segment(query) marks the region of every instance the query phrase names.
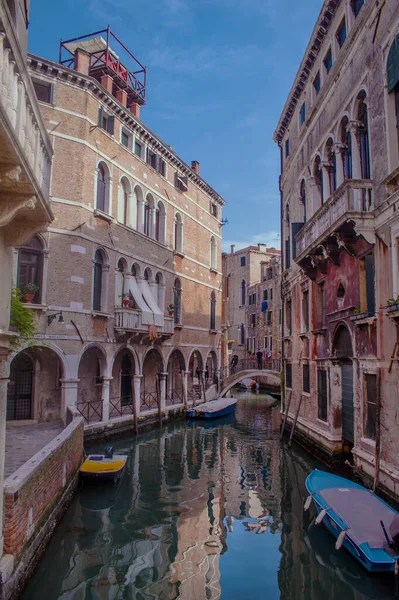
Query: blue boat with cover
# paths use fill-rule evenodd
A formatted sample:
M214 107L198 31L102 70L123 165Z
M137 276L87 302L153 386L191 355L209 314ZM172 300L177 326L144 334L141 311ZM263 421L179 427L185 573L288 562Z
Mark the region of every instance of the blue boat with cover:
M228 415L234 413L235 409L236 409L237 399L233 398L219 398L219 399L210 401L196 406L188 410L187 415L189 419L199 418L206 419L212 419Z
M316 469L310 473L306 480L306 487L310 495L305 504L306 511L313 501L317 511L316 524L323 523L336 539L336 550L343 546L370 572L382 572L393 571L398 572L399 550L399 514L391 507L371 491L360 485L347 479Z

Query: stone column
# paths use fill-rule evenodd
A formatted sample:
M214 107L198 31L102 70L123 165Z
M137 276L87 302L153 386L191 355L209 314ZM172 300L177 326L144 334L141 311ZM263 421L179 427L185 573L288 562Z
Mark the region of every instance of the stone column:
M166 408L166 378L168 374L167 372L162 372L164 373L159 373L160 393L160 406L161 410L165 410Z
M112 377L103 377L102 390L102 398L103 406L102 421L106 422L109 421L110 407L110 382L112 379Z
M134 408L135 416L137 420L140 415L141 395L141 380L143 376L141 375L134 375Z
M358 129L361 124L359 121L353 120L349 122L349 130L351 137L352 166L352 179L362 179L361 162L359 142L359 136Z
M337 143L335 144L334 145L334 151L336 155L336 187L338 188L344 181L344 172L343 167L342 154L341 154L344 147L341 143Z
M137 230L141 233L145 232L144 231L144 217L145 205L143 199L138 199L137 204Z
M4 540L3 535L3 503L4 497L3 492L5 457L6 422L7 392L7 388L9 379L10 363L8 359L8 349L1 347L0 350L0 559L3 553L3 544Z
M78 384L81 379L61 379L61 418L64 428L67 424L68 414L68 408L76 410L77 404L78 388Z
M181 371L182 375L183 391L183 402L186 409L188 406L188 377L190 373L190 371Z
M205 371L204 369L200 371L200 384L201 400L205 401L206 399L205 379Z
M329 172L330 163L326 162L322 162L321 164L322 168L323 188L323 202L324 204L331 195Z

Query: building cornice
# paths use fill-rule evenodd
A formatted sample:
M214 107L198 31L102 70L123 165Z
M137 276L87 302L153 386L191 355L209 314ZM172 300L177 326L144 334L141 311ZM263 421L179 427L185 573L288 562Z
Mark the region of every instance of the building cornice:
M162 155L166 160L187 177L198 187L222 207L226 202L222 197L173 152L170 147L159 138L113 96L95 79L54 62L32 54L28 54L27 60L30 71L53 78L89 91L106 105L115 113L124 124L132 129L148 144L156 151Z
M289 94L277 127L273 137L274 141L280 145L294 113L299 99L307 83L325 37L329 30L332 21L341 0L325 0L325 1L314 28L308 45Z

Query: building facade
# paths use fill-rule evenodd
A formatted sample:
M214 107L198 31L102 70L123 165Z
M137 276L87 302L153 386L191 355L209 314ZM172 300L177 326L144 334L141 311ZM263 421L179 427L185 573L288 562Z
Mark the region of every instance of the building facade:
M231 252L222 254L223 268L223 324L225 347L223 358L224 371L229 374L232 358L236 357L240 360L251 358L253 354L253 347L257 342L257 337L253 328L248 325L249 314L256 310L256 306L261 309L261 305L258 291L252 291L255 285L261 285L263 298L263 289L274 286L275 278L278 277L276 263L279 259L280 251L273 248L269 248L263 243L236 251L234 245L231 246ZM272 273L273 285L266 284L267 278ZM272 336L272 332L266 322L267 333ZM259 337L259 341L263 350L265 333L263 340ZM264 332L262 318L262 328L259 324L259 334ZM255 292L258 296L255 304L253 301ZM251 307L251 311L247 310Z
M10 306L13 266L13 246L23 244L37 232L44 230L52 218L48 197L51 166L52 148L40 114L39 108L26 65L27 35L29 20L29 3L18 0L9 0L0 4L0 174L0 277L1 283L0 306L0 508L0 581L2 581L4 562L1 558L3 551L3 493L6 419L7 389L10 364L9 360L10 338L16 333L10 331Z
M398 142L399 54L399 5L393 0L380 5L367 0L325 0L274 136L281 150L281 204L283 251L282 282L283 321L283 353L285 369L286 406L290 421L298 414L297 433L331 454L345 452L352 458L356 467L374 478L374 483L397 493L399 470L396 402L399 378L398 345L398 251L399 146Z
M37 235L15 250L15 285L22 286L31 281L37 288L31 306L38 317L38 348L28 348L13 357L7 411L8 420L30 419L39 422L68 421L68 414L78 411L88 424L133 414L136 421L142 413L161 411L216 393L220 364L221 267L221 212L224 201L199 175L199 162L193 161L191 169L139 119L140 109L145 101L145 70L109 30L62 43L60 64L29 54L28 65L43 117L54 147L54 159L50 198L55 221L46 233Z

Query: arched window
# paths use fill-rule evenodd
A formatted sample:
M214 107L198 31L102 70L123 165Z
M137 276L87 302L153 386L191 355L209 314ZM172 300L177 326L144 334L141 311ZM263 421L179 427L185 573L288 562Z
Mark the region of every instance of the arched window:
M17 287L21 290L23 296L25 288L28 284L32 284L38 288L31 302L39 305L42 300L43 263L43 247L39 238L35 236L23 247L19 248L18 255Z
M328 138L326 145L326 151L325 149L326 160L328 164L327 168L328 170L329 188L329 195L331 195L335 192L336 188L336 156L334 150L334 143L332 138Z
M101 249L97 249L94 256L93 289L93 311L105 311L106 307L106 294L107 284L106 279L108 268L107 270L106 258L104 253Z
M144 224L143 233L148 236L150 236L151 218L151 209L150 204L148 199L146 199L144 207Z
M320 156L316 156L314 163L313 174L314 178L318 204L320 205L324 203L323 175L322 171L321 162Z
M158 307L163 311L164 311L165 298L165 290L164 279L162 273L158 272L156 275L155 279L156 287L156 295L157 295L156 299Z
M366 95L363 90L358 96L358 110L357 119L360 124L358 129L360 158L361 174L362 179L370 179L371 175L370 170L369 138L368 123L368 105L365 103Z
M165 236L166 228L166 213L164 203L159 200L156 211L155 234L156 240L161 243L165 244L166 234Z
M132 371L133 373L132 364L129 356L126 352L123 357L121 362L120 385L120 389L121 407L126 406L131 406L132 402Z
M245 306L246 304L246 288L247 288L245 280L242 280L241 285L241 306Z
M243 323L242 323L239 328L239 345L244 345L245 343L245 327Z
M340 128L340 137L343 148L341 153L342 157L343 165L344 179L352 179L352 145L351 134L349 130L349 121L347 117L343 117L341 121Z
M183 227L182 218L180 214L176 212L175 216L174 247L176 251L182 252L183 248Z
M133 208L131 202L131 188L129 180L125 177L123 177L120 182L118 193L118 220L124 224L132 227L134 226L134 222L132 218L132 210ZM135 213L135 209L133 212Z
M109 178L108 171L106 167L105 163L99 163L97 170L97 188L96 205L96 209L97 209L103 212L108 212L109 183Z
M210 242L210 266L213 270L217 268L216 251L216 241L214 236L212 236Z
M131 217L132 221L131 223L131 227L137 228L138 231L143 232L144 228L144 215L142 211L144 206L143 192L139 186L136 186L133 192Z
M128 290L125 290L124 279L124 273L127 273L128 271L127 261L123 258L119 258L117 265L116 275L115 294L115 305L125 306L124 305L127 299L127 295L125 298L125 294L128 294Z
M306 222L307 217L306 196L306 183L304 178L301 182L300 191L300 201L302 205L303 215L302 220L305 224Z
M211 331L216 329L216 295L214 291L212 291L210 301L210 327Z
M181 300L182 292L180 279L176 278L174 284L174 323L177 324L181 324L182 304L182 298Z

